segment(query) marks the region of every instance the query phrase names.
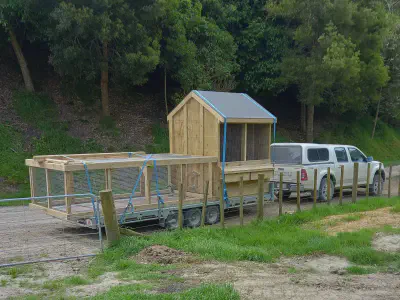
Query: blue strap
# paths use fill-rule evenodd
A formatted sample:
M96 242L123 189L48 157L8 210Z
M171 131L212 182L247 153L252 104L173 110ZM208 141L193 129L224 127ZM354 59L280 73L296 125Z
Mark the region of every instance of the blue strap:
M156 184L156 190L159 203L160 204L164 204L164 201L159 191L158 180L158 175L156 163L156 160L153 161L154 167L155 176Z
M91 200L94 213L95 221L96 219L96 224L98 224L97 216L96 212L95 199L94 199L92 187L90 177L89 171L87 165L83 160L82 163L84 167L87 180L89 191L91 195L92 193Z
M128 157L131 158L132 158L133 153L132 152L128 152Z
M144 161L134 186L131 193L127 207L124 209L124 213L121 216L120 221L121 225L124 221L128 210L129 208L133 209L131 210L133 213L134 209L132 203L133 197L140 182L141 176L142 178L143 171L149 159L151 158L152 154L148 155L147 154L145 161Z

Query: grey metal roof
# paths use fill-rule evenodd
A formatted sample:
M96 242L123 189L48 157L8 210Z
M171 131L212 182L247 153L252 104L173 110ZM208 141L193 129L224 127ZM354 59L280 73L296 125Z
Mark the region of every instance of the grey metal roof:
M251 118L258 119L275 119L275 116L246 94L240 93L215 92L211 91L197 91L196 89L195 93L200 97L222 116L228 119L231 118L239 118L247 119Z

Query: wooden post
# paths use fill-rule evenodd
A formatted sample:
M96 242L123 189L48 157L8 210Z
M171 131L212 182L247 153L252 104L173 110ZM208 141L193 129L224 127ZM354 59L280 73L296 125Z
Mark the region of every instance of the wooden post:
M282 209L283 201L283 174L281 171L280 175L279 192L279 215L280 217L283 213Z
M355 203L357 199L358 183L358 177L359 163L357 162L354 163L353 181L352 199L352 202Z
M210 185L209 183L209 188L208 192L210 197L214 196L213 195L213 163L208 163L208 177L210 178L208 178Z
M378 175L379 173L378 188L378 195L381 196L382 192L381 180L382 176L381 177L382 167L382 163L380 163L379 166L379 171Z
M64 172L64 189L65 195L72 195L74 192L74 186L73 173L69 171L68 172ZM66 196L65 198L66 212L67 214L71 214L71 206L73 201L73 197L69 196Z
M299 212L301 211L300 200L300 171L297 171L297 211Z
M393 168L392 164L389 168L389 173L388 188L388 198L391 198L391 194L392 178L392 172Z
M35 197L36 195L36 168L32 167L29 167L29 175L30 183L31 197ZM34 203L37 201L35 199L31 199L31 202Z
M244 188L243 175L242 177L241 175L239 184L240 194L240 225L243 226L244 222L244 210L243 206L244 198Z
M343 193L344 177L344 165L341 165L341 171L340 184L339 201L339 205L340 205L344 204L342 203L343 199Z
M399 176L398 190L398 197L400 197L400 178Z
M172 191L172 167L170 164L167 168L168 177L167 181L168 179L168 186Z
M100 192L100 199L102 207L102 211L104 216L104 221L107 239L108 243L111 244L120 240L120 233L118 221L117 217L114 203L111 190L104 190Z
M258 200L257 219L260 221L262 221L264 217L264 209L263 211L264 205L264 174L258 174Z
M51 195L51 182L50 171L49 169L45 169L46 185L46 192L47 196L52 196ZM52 199L49 197L47 199L48 204L48 208L52 208Z
M178 228L181 229L183 228L183 203L184 195L183 188L183 184L181 181L179 184L178 192L179 196L178 209Z
M371 165L369 162L367 165L367 174L366 189L366 198L368 201L369 197L369 191L370 179L370 175Z
M105 189L110 190L112 190L112 170L110 169L105 169Z
M152 180L153 168L150 166L146 166L144 170L145 185L145 197L149 204L151 204L151 184Z
M185 164L181 164L180 167L180 180L183 185L183 190L184 196L186 199L187 185L187 166Z
M221 228L225 229L224 214L224 189L223 180L221 180L220 191L220 220Z
M207 180L204 187L204 197L202 209L202 213L201 226L203 227L205 224L206 213L207 207L208 189L209 185L209 181Z
M327 169L327 204L330 205L331 201L331 195L330 197L331 191L331 169L329 166Z
M313 208L316 208L317 198L318 193L317 188L318 173L318 169L314 169L314 185L313 202Z

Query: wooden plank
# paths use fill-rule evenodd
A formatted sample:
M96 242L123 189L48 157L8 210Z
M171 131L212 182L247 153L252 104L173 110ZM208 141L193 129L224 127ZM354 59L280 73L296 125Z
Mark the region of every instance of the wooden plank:
M257 195L258 187L258 182L257 180L255 181L244 181L244 187L243 185L244 191L244 195ZM226 183L226 185L229 197L239 197L240 195L240 191L239 182L236 182L232 183ZM267 182L265 182L264 185L264 191L269 191L269 186Z
M371 173L371 163L368 163L367 166L367 173L366 190L366 197L367 201L369 197L369 189L371 176L370 171Z
M95 159L114 158L118 158L129 157L130 154L134 155L138 154L143 155L146 153L142 151L138 151L136 152L123 152L101 153L92 153L78 154L44 155L39 155L33 156L33 160L38 161L43 161L47 159L61 160L66 162L70 161L69 157L70 158L78 160L87 159Z
M241 146L241 159L242 161L246 161L247 159L247 123L246 123L242 125L242 129Z
M258 174L258 195L257 199L258 203L257 208L257 217L258 221L262 221L264 217L264 177L265 179L264 174Z
M269 127L268 143L267 147L268 151L268 153L267 157L270 161L271 157L271 145L272 141L271 143L272 139L272 124L270 124Z
M183 127L184 133L184 154L188 154L188 107L186 104L184 107L184 116L183 114L184 122L184 129Z
M212 163L208 163L208 179L210 183L209 186L209 188L208 192L210 197L214 196L213 195L213 165Z
M112 170L110 169L105 169L105 186L106 190L112 190Z
M300 212L301 211L300 200L301 202L300 193L300 171L295 172L297 173L297 192L296 190L297 198L297 202L296 200L297 206L297 212Z
M174 125L173 120L169 120L168 123L169 121L169 139L170 153L174 153L174 127L173 127Z
M65 166L60 164L51 163L47 162L39 163L39 162L32 159L26 159L25 161L25 165L29 167L40 168L44 168L56 170L60 171L64 171L65 170Z
M218 159L218 162L220 162L222 161L221 152L221 128L220 124L221 124L219 120L215 120L216 126L216 138L215 143L216 151L216 155Z
M68 216L67 213L54 209L49 208L35 203L31 203L30 202L29 207L35 209L40 209L44 211L45 211L46 214L50 215L59 219L66 220L68 220ZM93 210L91 215L93 216Z
M354 163L353 181L352 194L352 202L355 203L357 199L358 185L358 177L359 163L355 162L357 163Z
M330 205L331 203L331 194L330 196L331 192L331 169L329 166L327 169L327 204Z
M225 229L224 212L225 208L224 201L224 189L223 182L221 179L220 186L220 193L219 197L220 209L220 222L221 228Z
M200 155L204 155L204 108L201 104L199 110L200 126L200 143L199 141L200 146L200 150L198 154ZM202 164L199 166L200 170L200 184L199 189L203 190L204 188L204 180L205 176L204 172L205 172L204 164Z
M168 187L172 189L172 166L168 166L167 169L168 183Z
M243 173L227 174L225 176L225 181L226 183L235 182L239 182L242 177L245 181L247 181L251 180L250 174L251 174L250 172L246 173L242 172ZM253 178L252 180L254 180Z
M204 198L202 207L202 211L201 226L203 227L205 225L206 213L207 207L208 195L209 181L206 181L204 189Z
M111 190L100 191L100 195L103 217L104 215L104 221L106 233L107 240L110 245L120 240L120 234L118 220L115 207Z
M182 181L180 184L179 182L179 194L178 211L178 226L180 230L181 228L182 230L184 221L183 218L183 207L184 193L184 189Z
M317 200L318 191L317 190L318 171L317 167L315 170L314 168L314 182L313 199L313 208L316 208Z
M31 197L35 197L36 195L36 177L37 173L35 168L31 167L29 167L29 173L30 185ZM34 203L37 201L34 199L32 199L31 202Z
M153 168L149 166L146 166L143 173L145 184L145 197L149 204L151 204L151 184L152 180Z
M388 189L388 198L391 198L391 194L392 180L392 174L393 168L392 164L389 168L389 174Z
M280 217L283 213L282 207L283 203L283 172L280 172L280 176L279 191L279 215Z
M274 122L274 120L273 119L269 119L249 118L227 118L227 123L234 124L242 124L246 123L253 124L273 124Z
M64 175L64 189L65 195L72 195L74 192L74 186L73 173L71 172L65 172ZM66 212L67 214L71 214L71 206L73 202L73 198L72 196L68 196L66 197L65 198Z
M183 164L181 164L180 167L180 182L184 183L183 184L183 188L184 196L186 199L187 187L187 166Z
M340 183L339 198L339 205L342 205L343 198L343 194L344 178L344 165L341 165L340 169L341 169Z
M46 169L45 171L46 185L46 194L47 196L51 196L51 183L50 170ZM52 198L48 197L50 198L47 198L47 204L48 208L52 208Z

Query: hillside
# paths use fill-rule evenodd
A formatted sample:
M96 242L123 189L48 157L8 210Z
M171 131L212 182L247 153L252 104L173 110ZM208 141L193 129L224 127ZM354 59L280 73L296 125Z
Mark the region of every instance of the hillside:
M0 61L0 69L5 70L0 77L1 92L0 97L0 158L0 197L28 195L28 183L27 170L24 165L24 159L33 155L46 154L125 151L144 150L148 152L168 152L168 139L164 111L157 110L162 100L160 94L144 94L134 93L130 96L124 97L112 91L111 105L112 119L100 119L99 114L100 107L86 104L78 99L64 94L59 79L55 76L51 76L42 82L42 90L35 94L21 91L23 87L17 67ZM400 131L390 127L383 122L379 122L375 139L371 141L372 120L365 118L356 122L350 123L328 120L321 121L316 124L316 141L322 143L344 143L356 145L372 156L387 163L400 161ZM273 107L272 111L278 118L277 141L302 142L304 138L297 125L298 121L285 113L285 110ZM268 108L268 100L263 99L264 105Z

